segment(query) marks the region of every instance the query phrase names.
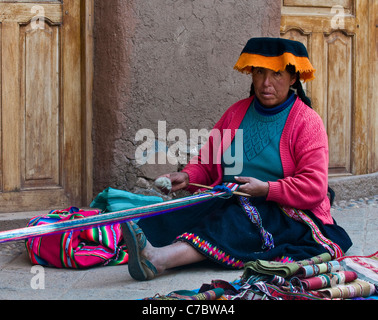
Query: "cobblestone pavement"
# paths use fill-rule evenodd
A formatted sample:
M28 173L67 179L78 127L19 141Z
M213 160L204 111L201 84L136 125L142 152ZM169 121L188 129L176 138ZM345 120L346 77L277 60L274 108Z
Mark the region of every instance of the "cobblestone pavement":
M16 242L8 243L0 245L0 255L15 255L23 253L26 250L24 241L20 241Z
M369 255L378 251L378 196L374 196L367 198L353 199L346 201L337 201L331 209L331 213L338 224L346 230L353 242L353 246L347 253L347 255Z
M365 208L367 207L378 208L378 195L375 195L377 196L367 198L363 198L346 200L335 201L335 202L332 208L334 210L341 210L351 208Z

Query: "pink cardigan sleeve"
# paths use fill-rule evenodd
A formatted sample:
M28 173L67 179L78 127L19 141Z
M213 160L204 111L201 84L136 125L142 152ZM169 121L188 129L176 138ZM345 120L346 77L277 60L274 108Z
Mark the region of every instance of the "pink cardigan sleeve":
M267 199L269 201L274 201L281 204L304 210L310 210L320 205L327 195L328 184L327 183L327 171L323 165L327 162L326 153L323 148L319 148L310 151L302 156L298 163L298 167L295 171L294 175L274 182L269 182L269 193Z

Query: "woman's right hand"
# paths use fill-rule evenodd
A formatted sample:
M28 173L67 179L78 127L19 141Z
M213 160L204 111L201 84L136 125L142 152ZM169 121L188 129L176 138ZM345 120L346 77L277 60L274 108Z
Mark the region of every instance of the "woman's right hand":
M189 185L189 177L187 173L181 172L176 172L168 174L161 176L161 177L165 177L170 179L172 184L172 188L171 192L174 192L179 190L184 189Z

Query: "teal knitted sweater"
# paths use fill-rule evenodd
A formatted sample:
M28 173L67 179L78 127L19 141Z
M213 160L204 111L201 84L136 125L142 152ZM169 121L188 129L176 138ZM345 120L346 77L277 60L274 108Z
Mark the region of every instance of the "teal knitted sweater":
M223 180L226 182L235 182L234 176L252 177L264 181L275 181L284 177L283 168L280 153L280 142L282 133L287 119L295 100L295 96L293 93L285 103L269 111L260 105L256 98L252 103L247 112L239 128L242 132L243 144L235 138L223 155L222 160L222 165L224 169L224 176Z

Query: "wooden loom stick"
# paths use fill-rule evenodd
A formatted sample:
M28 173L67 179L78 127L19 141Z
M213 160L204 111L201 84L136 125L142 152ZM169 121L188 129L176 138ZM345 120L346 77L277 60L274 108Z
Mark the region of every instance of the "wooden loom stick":
M3 231L0 232L0 244L8 242L17 241L56 234L60 234L66 231L84 230L96 227L121 223L135 219L141 219L155 215L159 215L168 212L172 212L184 207L192 206L212 199L215 197L220 197L227 194L226 192L220 192L215 194L204 193L197 195L161 202L140 207L126 209L121 211L104 213L74 220L60 221L53 223L27 227L18 229Z
M214 188L209 186L193 183L189 183L189 185L194 186L201 188L210 189L208 190L213 190ZM251 197L251 195L249 195L249 194L237 191L232 191L233 194L245 197Z

